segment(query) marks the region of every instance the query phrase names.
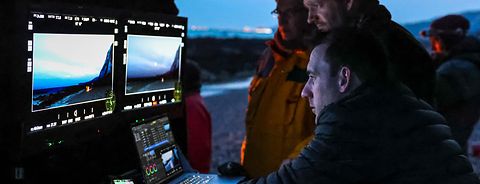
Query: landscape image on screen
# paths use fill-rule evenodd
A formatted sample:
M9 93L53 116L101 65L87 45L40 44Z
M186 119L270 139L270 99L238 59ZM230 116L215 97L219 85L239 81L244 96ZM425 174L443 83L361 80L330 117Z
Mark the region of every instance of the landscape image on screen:
M58 34L34 33L33 38L33 76L32 111L36 111L98 100L106 98L107 93L112 90L112 46L114 39L113 35L68 34Z
M126 81L126 94L132 94L153 92L173 89L175 87L175 83L179 81L179 72L181 57L181 47L182 39L175 37L154 36L134 35L127 35L127 58Z
M174 149L166 152L162 154L162 160L164 167L166 171L167 172L171 171L174 168L179 164L180 164L179 162L177 150L175 147Z

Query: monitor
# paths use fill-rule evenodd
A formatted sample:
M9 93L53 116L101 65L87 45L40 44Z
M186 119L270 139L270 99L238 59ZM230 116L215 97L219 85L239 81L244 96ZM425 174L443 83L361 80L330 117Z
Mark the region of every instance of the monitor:
M127 37L127 53L126 76L125 94L130 95L174 90L176 83L180 82L179 75L179 68L181 56L181 49L182 39L177 37L155 36L137 35L129 34Z
M26 133L35 133L58 127L77 123L87 120L111 114L115 108L114 89L114 54L116 45L115 36L118 32L117 26L118 22L115 18L99 17L88 15L77 15L31 11L27 29L28 33L26 70L31 88L30 105L31 119L25 123Z
M122 70L119 71L124 79L124 91L119 98L121 102L121 107L125 110L129 110L141 108L146 108L165 104L181 102L182 97L181 80L181 67L185 58L186 26L186 18L165 15L160 17L138 18L132 17L125 20L123 30L125 34L123 38L123 61Z
M181 173L183 170L182 166L180 162L179 153L175 143L168 118L163 116L161 117L155 117L135 125L131 128L140 161L141 171L147 184L154 183L159 183L167 180Z

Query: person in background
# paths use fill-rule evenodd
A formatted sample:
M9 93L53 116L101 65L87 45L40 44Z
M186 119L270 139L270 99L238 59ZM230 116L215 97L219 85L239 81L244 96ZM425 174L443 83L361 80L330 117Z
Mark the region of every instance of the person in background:
M242 146L242 164L249 175L255 177L261 176L278 169L283 161L296 157L300 151L313 137L314 125L314 117L306 99L300 98L301 91L308 79L306 71L309 55L305 42L314 28L307 23L307 11L300 0L276 0L276 8L272 13L277 15L279 27L273 39L267 42L267 47L260 58L257 69L249 88L248 107L246 114L246 136Z
M317 45L312 52L308 66L309 79L302 92L302 96L307 98L316 116L315 138L301 152L297 158L281 166L279 170L266 176L247 181L245 183L267 183L278 184L287 183L350 184L371 183L394 184L479 184L480 180L473 172L472 168L457 142L451 139L450 131L443 117L424 101L415 97L414 93L407 87L396 80L394 75L390 73L388 58L381 43L370 32L347 28L333 30L322 44Z
M476 123L479 119L480 115L480 39L467 35L470 25L469 21L461 15L447 15L432 22L430 29L422 32L422 36L429 37L431 44L432 56L438 65L436 72L437 76L436 101L437 108L446 118L452 130L453 136L460 144L466 152L467 150L468 140Z
M183 89L184 93L187 124L187 157L192 168L202 173L208 173L210 169L212 150L212 126L211 117L204 103L204 99L200 96L201 82L201 72L199 66L195 63L189 60L182 66L183 78Z
M368 29L375 33L375 36L380 40L387 51L387 55L395 76L412 90L418 98L420 98L431 104L433 103L435 80L435 70L434 65L428 53L422 45L404 28L395 22L391 20L391 13L382 5L380 5L378 0L304 0L304 4L308 11L308 22L315 25L318 31L318 39L321 43L321 38L330 33L332 29L344 26L351 26L364 29Z

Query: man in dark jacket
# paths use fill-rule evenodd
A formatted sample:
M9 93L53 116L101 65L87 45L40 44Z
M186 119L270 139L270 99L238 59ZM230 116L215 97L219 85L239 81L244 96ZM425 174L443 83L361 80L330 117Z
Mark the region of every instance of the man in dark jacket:
M394 74L420 98L430 103L433 103L433 97L435 81L435 71L434 66L427 52L424 48L408 31L398 24L391 20L391 14L384 6L379 4L378 0L304 0L304 4L309 11L308 22L315 25L320 33L320 37L331 32L332 28L344 26L353 26L359 28L368 29L375 33L375 36L380 39L387 51L387 55L393 69Z
M249 183L348 183L429 184L476 184L480 182L473 172L470 164L457 143L451 139L450 130L442 116L434 111L431 106L419 99L406 87L400 83L395 83L388 71L387 58L380 43L368 32L350 29L335 30L328 38L326 42L315 47L310 58L307 68L309 79L301 95L308 98L313 111L317 115L315 137L304 149L297 158L281 166L279 170L265 177L249 181Z
M465 151L467 150L467 142L474 127L480 116L480 41L476 38L472 36L467 36L469 28L469 21L461 15L447 15L436 20L432 23L429 30L424 32L423 36L429 36L432 47L433 57L438 64L437 73L436 103L439 111L445 116L452 130L453 137L458 141Z

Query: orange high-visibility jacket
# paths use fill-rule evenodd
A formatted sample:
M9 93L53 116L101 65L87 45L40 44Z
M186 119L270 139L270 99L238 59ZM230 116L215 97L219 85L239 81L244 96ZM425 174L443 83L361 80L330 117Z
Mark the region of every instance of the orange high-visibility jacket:
M256 177L263 176L271 172L276 171L284 160L289 158L296 157L304 146L309 143L313 135L315 125L314 120L314 116L307 100L301 97L301 92L308 78L306 69L309 57L308 53L299 50L290 52L288 55L275 52L268 47L260 59L259 66L257 73L252 80L249 91L249 101L246 118L246 141L244 141L243 158L243 166L251 177Z

